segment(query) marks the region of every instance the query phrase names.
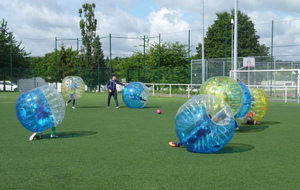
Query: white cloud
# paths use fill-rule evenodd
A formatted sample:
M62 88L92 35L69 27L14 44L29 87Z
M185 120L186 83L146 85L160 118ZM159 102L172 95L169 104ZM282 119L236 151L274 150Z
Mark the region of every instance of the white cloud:
M202 1L196 0L150 0L146 2L135 0L109 0L111 1L96 2L96 16L98 20L98 24L97 33L102 37L111 34L114 36L138 36L149 35L156 36L160 32L163 42L172 42L179 41L180 43L187 44L188 36L188 30L191 30L191 44L195 47L201 41L202 35ZM8 26L18 41L22 41L27 52L32 52L32 55L41 55L54 50L54 37L65 38L80 38L79 19L78 10L83 3L90 2L90 0L80 0L76 1L70 0L2 0L0 3L0 17L8 21ZM261 37L260 42L269 46L271 41L271 21L275 20L274 29L274 46L280 46L292 44L300 44L299 29L300 24L298 20L294 20L300 18L300 4L298 0L275 1L271 0L260 1L256 0L239 0L239 8L242 12L247 14L254 23L257 30L257 34ZM234 0L217 0L213 1L204 0L205 29L213 23L217 12L229 11L234 9ZM130 40L113 38L112 42L114 54L128 54L139 49L142 41L138 39L132 39ZM300 47L295 46L292 48L285 48L284 51L289 54L295 54L300 51ZM108 38L102 39L103 47L106 53L108 52ZM76 41L63 41L67 45L73 45L73 50L76 46ZM283 53L279 48L273 48L276 54ZM145 3L147 7L143 6Z
M161 33L169 32L186 31L189 29L189 24L184 20L183 19L183 15L179 9L176 10L172 9L163 8L159 11L156 12L154 11L149 14L148 19L150 23L150 32L154 34Z
M101 35L116 34L138 34L147 33L148 29L146 25L142 20L143 19L133 17L133 16L128 13L116 8L111 13L111 15L106 15L100 12L99 11L96 15L98 20L98 28L99 32Z
M271 45L272 21L274 19L274 56L289 55L297 55L300 50L299 41L300 43L299 31L300 21L296 20L300 18L300 2L296 0L279 1L267 0L263 1L253 0L239 0L238 7L242 12L247 14L254 23L257 30L257 35L261 36L260 43L265 44L270 47ZM216 18L215 14L218 12L229 11L233 10L235 6L235 0L217 0L213 1L204 0L204 17L205 29L210 25L211 25ZM191 0L187 1L175 0L155 0L162 7L166 7L174 9L186 10L190 14L196 19L202 22L202 1ZM291 59L300 59L300 57L291 57ZM191 25L191 27L195 27L195 25ZM202 28L200 24L198 28ZM280 47L284 45L284 48ZM285 58L289 60L289 57Z
M161 34L161 41L164 42L170 42L174 43L178 41L182 44L188 44L188 31L191 27L189 23L185 20L184 19L183 14L180 9L173 9L163 8L158 11L153 11L149 14L148 18L150 25L150 33L155 36L156 35ZM194 45L199 42L198 41L194 40ZM194 31L193 36L197 35ZM158 39L155 40L158 42Z
M64 11L62 7L52 1L35 1L33 0L29 1L15 0L10 1L6 1L2 2L3 7L6 7L3 11L4 20L8 21L8 27L14 34L16 40L21 41L27 52L32 52L32 56L41 56L48 52L52 52L55 48L54 43L56 37L63 38L61 37L75 38L80 35L79 28L79 18L68 14Z
M105 39L101 40L103 49L107 57L109 54L109 41L108 37L110 33L112 36L111 43L112 41L113 56L123 57L128 56L134 51L140 50L139 46L143 43L138 39L125 39L127 38L144 36L142 35L149 33L149 29L146 23L143 22L142 19L133 17L132 15L119 9L120 8L116 8L111 11L109 15L106 15L101 12L97 12L96 14L98 21L98 26L97 30L100 37L106 37Z
M259 23L255 25L257 33L260 37L260 43L265 45L271 48L272 34L272 19L274 21L273 26L273 44L274 46L273 53L275 56L298 55L299 50L300 46L300 36L298 31L300 30L300 19L292 16L287 16L283 18L271 11L263 12L255 11L249 14L251 20L255 23ZM299 57L291 57L291 59L299 59Z

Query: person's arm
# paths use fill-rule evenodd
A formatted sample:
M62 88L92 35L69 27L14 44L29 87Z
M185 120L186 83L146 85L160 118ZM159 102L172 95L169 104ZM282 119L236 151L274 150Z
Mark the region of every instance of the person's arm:
M125 86L125 84L121 83L118 81L115 82L120 85Z
M107 87L109 92L111 93L112 92L112 88L111 81L110 79L107 83Z
M107 83L107 86L108 90L111 90L111 83L110 79Z

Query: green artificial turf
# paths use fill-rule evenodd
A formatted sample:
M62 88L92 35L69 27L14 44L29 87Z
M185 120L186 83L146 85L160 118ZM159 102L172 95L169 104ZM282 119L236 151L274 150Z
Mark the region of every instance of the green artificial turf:
M270 103L268 113L258 126L245 126L239 120L240 130L235 133L233 139L222 149L218 152L213 154L202 154L189 152L183 147L169 147L168 141L177 141L175 133L174 120L177 110L188 99L180 98L151 97L145 108L141 109L130 109L125 107L119 94L120 109L115 109L113 99L111 108L106 108L107 94L85 93L83 97L76 102L76 109L67 107L64 121L57 126L58 139L49 139L50 129L43 134L43 140L27 140L32 133L20 125L15 113L15 101L20 93L10 93L0 92L1 133L0 144L0 189L299 189L300 163L299 139L300 135L299 116L300 118L299 104ZM156 114L156 109L162 109L162 114Z

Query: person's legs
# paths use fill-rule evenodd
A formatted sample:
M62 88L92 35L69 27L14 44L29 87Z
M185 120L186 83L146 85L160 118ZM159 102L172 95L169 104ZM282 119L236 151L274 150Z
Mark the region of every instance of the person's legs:
M192 144L193 144L200 139L205 137L207 135L211 133L211 130L209 129L199 129L194 135L185 140L187 142L185 143Z
M254 121L252 120L247 120L243 123L246 124L254 124Z
M110 101L112 96L112 92L108 92L108 98L107 103L107 107L110 107Z
M259 124L257 125L262 124L257 120L253 121L253 123L254 125Z
M66 103L66 106L68 106L68 105L71 101L75 99L75 95L73 94L69 94L69 99ZM73 104L73 106L74 106L74 105Z
M73 99L73 101L72 108L75 109L75 99Z
M239 130L239 129L238 125L235 119L235 130Z
M52 129L50 137L53 138L59 138L57 137L59 136L55 135L56 127L52 127Z
M38 132L40 133L37 133L36 138L38 139L42 139L42 132Z
M115 102L117 107L119 107L119 105L117 97L118 94L117 91L114 91L113 94Z
M205 136L210 133L211 133L211 130L209 129L200 129L194 133L190 138L186 139L182 142L176 142L178 143L173 142L169 142L169 145L172 147L178 147L184 144L185 143L192 144L199 140L201 138Z
M68 105L72 100L73 99L69 99L66 103L66 106L68 106Z
M175 143L177 142L169 142L169 146L174 147L178 147L182 145L184 144L180 142Z
M36 132L34 133L29 137L29 141L32 141L37 134Z
M141 103L144 103L148 100L141 98L143 97L139 97Z
M37 132L39 133L36 132L34 133L29 137L29 141L31 141L35 138L40 139L42 139L42 132Z

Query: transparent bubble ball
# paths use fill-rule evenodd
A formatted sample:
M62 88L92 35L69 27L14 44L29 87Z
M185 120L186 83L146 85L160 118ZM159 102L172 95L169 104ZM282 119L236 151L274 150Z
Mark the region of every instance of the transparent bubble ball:
M22 125L24 127L28 130L32 132L41 132L50 128L56 126L63 121L65 114L65 110L66 110L64 101L62 95L54 88L47 85L39 87L21 94L18 98L16 102L16 114L18 119Z
M229 106L223 99L210 95L197 95L192 98L182 105L177 112L175 120L176 135L181 143L190 151L200 153L211 153L216 152L225 146L232 138L234 134L235 130L235 124L234 115L231 108Z
M149 97L149 92L147 88L143 83L139 82L130 82L124 89L122 92L122 97L123 101L128 108L142 108L147 104Z

